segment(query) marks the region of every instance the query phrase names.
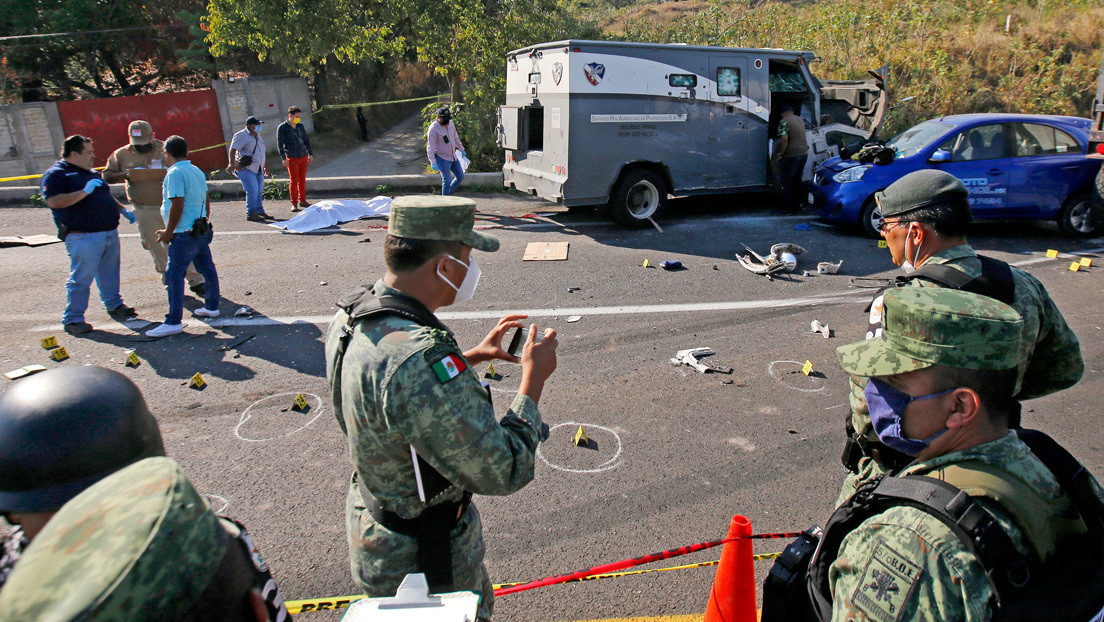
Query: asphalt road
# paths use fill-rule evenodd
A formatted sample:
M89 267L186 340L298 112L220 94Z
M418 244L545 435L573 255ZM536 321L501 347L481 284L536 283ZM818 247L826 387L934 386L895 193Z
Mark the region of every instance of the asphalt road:
M755 532L794 531L827 520L843 474L839 459L847 380L835 361L834 348L863 334L866 291L850 285L850 278L894 275L888 252L850 230L822 226L805 216L772 216L760 197L674 202L663 230L623 231L589 212L571 213L528 196L478 195L481 223L503 240L500 252L478 255L484 274L474 300L444 311L461 344L473 344L507 311L525 310L560 333L559 367L541 398L541 411L552 429L532 484L510 497L478 499L488 545L487 563L495 582L524 581L722 537L732 514L749 516ZM290 235L245 220L242 202L221 202L212 209L216 231L212 248L222 283L224 318L246 305L258 312L254 318L188 323L185 334L146 341L136 329L111 322L94 296L87 319L98 330L78 339L59 330L68 262L63 245L0 248L0 345L4 371L35 363L51 366L94 364L122 371L139 383L160 423L169 455L181 462L198 488L250 528L288 600L359 593L349 574L343 510L351 463L328 401L321 336L341 294L382 274L383 220L362 220L316 234ZM1063 239L1052 224L977 225L971 239L982 252L1021 265L1043 281L1081 340L1087 368L1085 378L1069 391L1025 404L1025 423L1053 434L1098 475L1104 475L1101 368L1101 267L1068 272L1069 259L1045 259L1047 248L1099 257L1104 241ZM557 586L503 597L496 604L496 619L522 622L701 613L705 605L714 570L701 568ZM133 226L123 224L122 292L145 320L160 322L168 303ZM798 270L843 259L842 274L763 278L744 271L733 258L743 243L762 253L783 240L805 246ZM0 235L52 233L48 209L0 208ZM717 350L709 362L734 368L732 375L704 374L668 363L676 350L700 346ZM522 262L527 242L570 242L568 261ZM520 379L517 365L499 364L503 379L492 382L498 412L503 412ZM54 363L38 342L54 334L72 358ZM574 448L569 440L581 423L598 448ZM683 272L640 267L645 261L682 260ZM305 414L289 410L295 393L304 393L312 407ZM717 559L716 550L673 560L668 565ZM831 340L808 331L813 319L834 329ZM209 382L202 392L185 386L197 371ZM757 553L781 550L781 540L756 543ZM143 360L136 369L122 366L128 348ZM333 614L312 613L301 619L334 619ZM815 373L799 372L808 359ZM760 580L770 562L757 564ZM202 303L189 297L188 311Z

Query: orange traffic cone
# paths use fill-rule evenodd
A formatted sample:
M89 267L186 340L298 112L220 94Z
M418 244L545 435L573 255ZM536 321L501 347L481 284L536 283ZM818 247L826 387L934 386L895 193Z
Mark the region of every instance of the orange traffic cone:
M733 517L727 535L728 539L743 537L738 540L724 544L720 560L711 591L703 622L757 622L755 579L752 542L745 537L751 535L751 524L748 518L738 515Z

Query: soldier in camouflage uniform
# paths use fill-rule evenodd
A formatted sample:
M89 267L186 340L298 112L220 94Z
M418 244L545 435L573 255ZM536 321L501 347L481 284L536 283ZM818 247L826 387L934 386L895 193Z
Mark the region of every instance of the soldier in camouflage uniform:
M906 276L922 266L947 265L973 278L982 274L982 264L966 237L966 229L972 218L967 190L960 180L942 170L921 170L905 176L876 195L883 219L881 230L895 263L905 270ZM1014 288L1014 299L1010 305L1024 318L1019 354L1016 399L1021 401L1041 397L1073 386L1082 377L1084 366L1078 340L1040 281L1025 271L1010 266ZM850 384L851 423L862 445L876 441L863 395L866 379L852 376ZM859 459L858 470L845 479L837 504L849 498L859 484L886 470L867 454ZM880 295L871 303L868 338L876 337L883 306ZM939 287L943 285L919 276L897 284L906 287Z
M137 386L124 375L104 368L67 366L43 372L18 381L0 397L0 514L14 528L0 540L0 588L26 548L59 508L83 490L105 476L146 457L165 455L158 425Z
M994 516L1020 552L1045 561L1069 536L1059 527L1070 506L1055 477L1006 424L1011 413L1024 322L1012 308L988 297L943 288L903 288L886 291L883 337L840 347L836 352L845 372L872 380L866 391L880 440L917 459L898 475L926 475L962 488L962 469L991 473L1008 482L1017 482L1050 505L1055 515L1026 516L1022 496L1011 494L999 501L973 489L970 494ZM958 536L936 517L915 507L898 506L869 518L844 537L836 559L813 560L813 564L829 564L833 620L877 621L928 620L991 620L993 591L981 565ZM1100 484L1090 476L1092 493L1104 500Z
M370 596L391 596L407 573L425 572L433 591L470 590L481 593L479 619L489 620L493 605L493 589L483 562L484 546L479 515L470 494L505 495L519 490L534 477L535 452L543 425L537 405L545 380L555 369L556 332L548 328L540 340L533 324L520 360L501 348L503 336L526 316L505 316L477 347L462 353L451 332L432 315L438 308L471 299L480 273L472 249L491 252L499 249L498 239L473 231L475 202L459 197L414 196L397 198L392 204L384 254L387 270L383 279L346 297L331 323L326 338L327 373L336 417L347 437L355 470L347 499L347 523L353 577ZM496 358L522 364L521 385L504 418L496 422L489 394L471 367ZM445 522L444 547L432 547L416 534L417 524L431 515ZM383 314L352 320L350 314L377 301L398 301L407 307L407 315ZM452 575L435 583L433 555Z
M132 620L184 621L189 620L264 621L281 622L290 618L268 568L241 525L215 515L172 459L154 456L135 463L94 484L64 506L35 539L0 594L0 619L23 622L100 622Z

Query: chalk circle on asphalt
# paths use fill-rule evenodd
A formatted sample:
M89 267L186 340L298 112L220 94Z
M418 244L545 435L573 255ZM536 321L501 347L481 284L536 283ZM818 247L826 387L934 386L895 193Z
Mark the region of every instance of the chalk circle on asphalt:
M802 374L803 361L780 360L771 362L767 369L769 375L782 385L801 392L820 392L827 386L827 378L811 375Z
M290 436L303 430L313 424L323 412L322 400L316 394L303 392L302 395L307 399L310 409L305 413L290 408L294 398L300 392L289 392L274 395L258 400L245 409L234 431L235 435L241 440L249 442L260 442L269 441Z
M553 469L571 473L596 473L605 471L618 467L623 448L619 435L612 429L596 425L571 421L558 424L550 428L549 438L538 446L536 454L540 460ZM597 449L574 446L572 438L581 424L590 440L597 444Z

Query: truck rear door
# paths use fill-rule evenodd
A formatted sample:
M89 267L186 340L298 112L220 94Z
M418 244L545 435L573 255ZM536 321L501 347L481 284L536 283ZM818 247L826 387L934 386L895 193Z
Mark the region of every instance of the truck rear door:
M708 185L719 188L736 187L752 183L751 179L758 179L755 167L766 158L757 152L766 147L749 145L749 117L746 79L747 73L747 57L725 56L711 56L709 79L715 87L709 98L710 131L707 140L709 167Z
M520 107L502 106L498 110L497 141L499 146L504 149L518 151L527 149L524 139L526 134L524 125L525 117L523 113L525 109Z

